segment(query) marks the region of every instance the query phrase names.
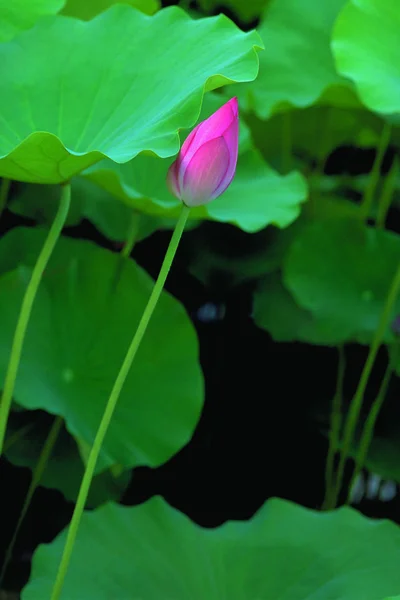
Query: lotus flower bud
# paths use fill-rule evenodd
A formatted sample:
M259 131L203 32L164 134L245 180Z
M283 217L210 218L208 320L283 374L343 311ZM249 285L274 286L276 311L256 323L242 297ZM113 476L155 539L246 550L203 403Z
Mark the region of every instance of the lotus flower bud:
M235 174L238 152L238 105L237 98L233 98L208 118L197 125L184 142L177 158L168 171L167 183L171 193L189 207L193 207L205 204L222 194L230 184Z

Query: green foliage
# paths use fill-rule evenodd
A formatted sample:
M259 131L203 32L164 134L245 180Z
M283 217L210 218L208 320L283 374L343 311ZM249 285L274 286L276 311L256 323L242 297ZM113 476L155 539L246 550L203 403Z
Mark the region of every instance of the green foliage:
M397 0L349 0L341 12L336 25L333 37L333 47L339 72L354 80L363 103L371 110L383 113L400 113L400 47L398 41L398 34L400 26L400 12Z
M69 18L57 17L40 22L31 30L23 33L15 40L0 46L0 63L4 66L0 104L3 126L0 138L0 176L36 183L57 183L65 181L106 156L119 163L126 162L145 149L165 158L176 153L179 147L177 129L192 126L198 116L204 89L213 89L232 81L248 81L256 77L258 70L257 48L262 45L256 32L243 34L224 16L193 21L181 10L175 7L166 8L150 18L128 6L116 5L87 23ZM51 61L47 59L49 47L52 51ZM179 59L184 54L185 62Z
M75 177L72 181L72 198L66 226L74 226L80 224L84 218L92 222L101 233L112 241L123 242L127 239L132 218L137 218L139 222L139 228L137 236L137 242L159 229L172 228L175 221L171 219L149 215L136 213L124 203L116 202L114 197L105 190L95 185L88 180L81 177ZM9 203L9 209L19 215L33 219L41 224L47 224L53 221L57 209L60 190L60 186L30 184Z
M75 501L104 407L155 282L134 260L116 252L120 246L156 274L166 237L151 234L174 227L182 205L166 188L166 173L191 129L236 94L239 100L240 129L237 171L230 187L215 201L191 210L182 250L169 283L177 299L164 290L129 374L104 443L86 506L97 510L85 513L62 597L66 600L144 599L343 600L394 600L400 589L400 540L398 527L391 523L370 521L349 508L330 513L310 511L281 500L269 500L252 519L206 531L157 497L133 509L118 505L135 465L160 466L189 443L202 412L205 388L199 357L209 360L182 302L193 310L189 272L204 283L204 295L223 303L246 295L246 316L273 338L259 334L275 350L281 342L331 346L372 343L400 259L399 200L400 98L400 1L391 0L201 0L161 9L159 0L0 0L0 228L0 379L2 388L22 299L46 233L59 205L60 183L71 182L72 200L64 233L43 275L24 342L4 454L13 467L27 467L34 473L55 416L64 423L40 483ZM398 414L384 405L366 460L367 469L400 483ZM66 532L35 552L31 579L21 596L25 600L49 599ZM378 357L392 360L394 382L400 371L393 320L400 315L400 300L396 298ZM324 389L310 418L328 434L329 396ZM268 373L260 395L271 403L283 400L270 389ZM350 454L356 456L362 421L360 416ZM373 385L357 395L374 397ZM232 335L242 336L240 316ZM354 392L345 390L342 409Z
M41 411L19 411L12 413L7 430L7 437L5 447L5 453L9 461L18 466L28 467L34 471L52 423L52 419ZM77 444L64 428L59 435L44 472L40 484L45 487L60 490L68 500L75 502L84 470L84 464ZM95 477L92 484L88 501L88 507L96 507L110 500L119 500L130 479L129 471L125 471L115 476L110 468Z
M36 0L29 2L25 0L0 0L0 42L4 42L11 39L20 32L33 26L37 20L44 16L56 14L65 4L65 0Z
M231 185L222 196L209 204L191 209L191 219L208 219L235 224L245 231L250 232L258 231L271 223L279 227L286 227L300 214L300 204L306 200L307 192L306 182L299 172L292 172L283 178L268 166L254 147L247 127L243 122L240 133L239 150L240 158L235 178ZM83 176L87 178L138 211L160 217L176 217L180 210L180 202L170 193L165 184L167 171L173 159L165 160L152 156L142 155L123 165L119 165L109 160L101 162L84 172ZM200 119L205 119L221 106L226 99L215 94L208 96L204 103Z
M306 227L293 243L284 261L283 277L286 287L290 290L299 306L311 312L315 318L329 324L328 343L331 335L335 333L335 343L354 341L369 344L377 327L381 311L397 267L400 253L400 239L397 235L365 226L355 219L339 220L315 222ZM393 316L400 312L400 298L398 298ZM388 331L386 339L394 339Z
M116 255L85 241L63 239L58 245L46 272L32 314L15 393L18 403L28 409L43 409L63 417L71 435L91 445L110 390L153 285L151 278L132 261L124 262ZM190 439L199 416L203 400L203 382L197 359L198 351L196 335L183 307L164 292L124 388L111 426L103 447L101 468L115 464L129 467L139 464L159 465L166 460ZM15 324L27 278L43 239L40 231L17 228L2 239L0 246L0 332L0 372L4 374ZM173 338L173 346L163 343Z
M243 98L244 107L248 110L252 110L264 120L277 111L286 110L291 107L306 107L312 105L327 91L329 95L324 99L330 104L347 106L357 104L348 82L336 72L330 46L330 38L333 24L345 0L309 0L303 4L295 0L272 0L265 12L259 30L266 49L260 56L260 74L255 82L238 89L239 97Z
M324 600L329 597L338 600L375 600L382 594L394 594L399 587L400 532L397 526L388 522L374 522L347 508L331 514L320 514L277 499L268 501L249 522L230 522L215 530L207 530L195 525L185 516L170 507L160 498L154 498L140 507L128 508L111 504L85 515L63 595L67 600L135 597L150 600L162 598L221 600L221 593L233 600L247 598L285 598L292 600ZM51 544L42 546L34 557L32 578L22 595L23 600L48 597L65 537L65 532Z
M194 208L191 212L191 218L196 219L206 218L234 224L249 232L257 231L272 223L280 227L285 227L295 220L300 212L300 204L306 200L307 192L306 184L302 176L296 171L282 177L268 166L257 151L253 149L243 153L233 183L220 198L207 205ZM171 194L165 185L165 179L168 168L172 161L163 160L154 157L140 156L125 165L118 165L109 161L104 161L84 173L85 177L94 182L138 211L160 217L176 217L180 210L180 203Z

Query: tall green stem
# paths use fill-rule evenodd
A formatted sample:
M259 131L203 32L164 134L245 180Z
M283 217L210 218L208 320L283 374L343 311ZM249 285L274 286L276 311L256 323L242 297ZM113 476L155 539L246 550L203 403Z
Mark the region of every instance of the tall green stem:
M391 124L385 123L383 127L371 173L370 173L361 206L361 214L366 221L369 218L375 193L377 185L379 180L381 168L384 156L390 141L391 131Z
M115 382L109 398L89 455L71 522L68 531L66 542L50 600L59 600L72 553L80 522L85 506L94 472L103 441L107 431L124 384L151 317L157 304L175 256L189 213L191 209L183 205L156 282L124 360Z
M335 483L334 478L334 461L336 452L339 445L339 440L341 424L342 397L343 393L343 386L345 371L345 354L343 346L338 346L338 366L337 383L335 393L332 402L329 437L329 446L326 464L325 479L325 496L322 508L325 511L331 500L331 496L334 490Z
M127 238L121 251L119 255L119 259L116 266L115 274L112 285L110 291L113 297L116 290L121 277L124 265L129 257L133 249L136 242L139 229L140 221L140 214L136 210L132 210L131 219L127 235Z
M290 169L292 154L292 117L291 112L288 110L282 114L282 137L281 144L282 142L281 159L281 169L284 174L288 173Z
M395 157L392 166L384 181L381 194L379 200L378 207L378 211L376 221L376 227L379 229L383 229L385 226L386 217L392 200L396 182L396 180L399 170L399 161L396 155Z
M33 305L40 283L42 276L59 237L67 217L70 203L71 191L71 185L69 183L62 185L60 204L55 218L49 231L41 251L32 272L31 278L25 293L14 335L0 406L0 456L2 453L7 423L13 397L16 379L19 366L25 337Z
M63 421L61 417L57 417L54 421L47 437L32 475L32 479L15 529L10 543L7 550L0 575L0 586L3 581L14 547L19 531L28 509L35 491L41 480L51 454L58 437Z
M131 219L126 241L120 254L121 258L128 258L132 251L136 242L139 230L140 218L140 214L136 210L132 210Z
M349 505L351 498L351 492L359 474L364 466L373 437L376 422L385 399L388 387L393 373L394 367L393 359L389 359L389 361L376 398L367 417L361 436L357 453L355 459L355 465L348 490L347 502Z
M0 184L0 217L6 205L11 182L10 180L6 178L2 178Z
M335 490L329 508L335 508L342 485L345 465L350 452L356 426L362 406L365 391L377 354L380 346L383 340L400 288L400 263L391 284L381 316L374 337L370 346L367 358L354 396L351 403L345 424L342 447L339 462L337 474Z

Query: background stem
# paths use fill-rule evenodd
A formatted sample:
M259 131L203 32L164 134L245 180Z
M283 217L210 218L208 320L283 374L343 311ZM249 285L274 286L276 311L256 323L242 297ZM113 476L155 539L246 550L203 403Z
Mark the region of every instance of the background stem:
M335 488L334 471L334 461L336 452L339 446L339 442L342 417L341 413L342 407L343 386L345 371L345 354L343 346L338 346L338 369L336 390L332 402L332 407L330 423L329 440L329 446L326 464L325 479L325 496L322 508L324 511L329 505Z
M328 508L335 508L342 485L345 465L350 452L356 426L362 406L365 390L380 346L383 340L400 288L400 263L391 284L381 316L374 337L370 346L368 354L358 385L356 392L350 405L348 415L345 424L342 447L339 461L335 490Z
M89 455L71 522L68 529L67 538L50 600L59 600L72 553L80 522L85 506L98 457L100 453L102 444L112 418L118 400L124 384L151 317L157 304L172 264L191 208L183 205L156 282L149 299L115 382L109 398Z
M0 575L0 588L3 581L10 560L13 552L14 547L19 531L27 512L36 489L40 482L47 465L48 461L58 437L63 421L61 417L57 417L54 421L47 437L44 445L40 454L39 459L32 474L32 479L15 529L11 540L7 550Z
M11 180L6 178L2 178L0 184L0 217L7 203L8 196L11 183Z
M390 207L393 196L394 191L397 177L399 170L399 161L396 155L390 170L386 177L385 177L378 205L378 211L376 221L376 227L380 229L384 228L388 211Z
M355 465L348 489L347 504L349 504L351 499L351 493L356 480L365 463L372 440L376 421L384 401L393 372L393 365L390 358L376 398L374 401L363 428L359 445L355 459Z
M14 335L0 406L0 456L2 453L7 423L13 397L16 379L21 357L22 349L33 305L40 283L43 274L67 218L70 203L71 191L71 187L69 183L62 186L61 197L59 207L56 216L48 233L45 241L32 272L31 278L27 287L23 300Z
M365 190L361 206L361 213L365 221L369 218L376 189L380 176L380 172L384 156L390 142L391 130L391 125L385 122L382 131L377 150L376 156L368 180Z

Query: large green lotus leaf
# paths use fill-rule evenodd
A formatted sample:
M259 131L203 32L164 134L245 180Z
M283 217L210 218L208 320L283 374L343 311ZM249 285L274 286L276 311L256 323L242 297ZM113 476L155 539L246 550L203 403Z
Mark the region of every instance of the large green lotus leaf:
M211 11L216 11L222 7L227 7L233 11L239 18L242 22L250 22L259 17L270 0L245 0L247 1L239 0L199 0L198 3L202 10L208 13Z
M303 229L290 248L284 262L283 282L299 305L312 313L315 318L324 320L329 319L337 331L337 335L343 342L353 340L363 343L369 343L377 327L387 294L398 264L400 253L400 237L393 233L364 226L362 222L353 218L314 222ZM400 297L396 303L392 317L400 312ZM385 340L392 340L393 336L388 329Z
M174 227L176 220L143 214L133 214L133 210L124 203L116 202L114 196L90 181L78 176L72 179L72 187L71 204L68 215L66 225L71 226L77 225L85 218L92 222L101 233L110 239L117 242L123 242L127 240L133 218L139 219L139 226L137 236L137 242L159 229L168 229ZM27 184L24 190L9 203L8 208L17 214L33 219L42 224L47 224L53 221L59 204L60 192L60 187L56 185ZM197 221L193 220L190 225L195 226Z
M121 263L119 256L85 241L60 239L44 276L31 316L15 390L15 400L28 409L43 409L50 413L62 416L70 433L82 443L92 444L107 399L153 286L153 280L131 260ZM141 464L158 465L167 459L190 439L202 408L203 396L203 381L198 359L198 343L194 328L180 303L165 292L161 297L126 382L102 450L101 460L103 465L118 464L125 467ZM30 272L43 241L43 233L37 230L18 228L8 233L0 242L0 283L0 373L4 375L21 300Z
M29 28L33 26L37 20L44 16L56 14L65 4L65 0L0 0L0 42L5 42L11 39L21 31Z
M129 5L137 9L146 14L151 15L155 13L160 8L160 4L159 0L76 0L66 0L66 3L61 13L61 14L78 18L84 20L88 20L92 19L97 15L116 3Z
M266 51L260 55L260 72L256 82L236 89L244 107L255 111L260 118L265 119L275 112L291 106L306 107L313 104L329 89L329 94L324 100L330 104L357 104L349 83L336 72L330 46L330 37L334 22L345 0L309 0L303 3L296 0L272 0L264 14L261 24L258 30L263 40Z
M186 516L171 508L160 498L154 498L143 505L131 508L109 504L91 513L84 514L61 598L65 600L98 600L132 598L144 600L172 599L177 600L220 600L225 597L234 600L356 600L376 600L384 595L396 593L400 585L400 528L388 521L371 521L348 507L332 512L318 513L279 499L269 500L249 522L231 522L212 530L203 529L190 521ZM22 600L36 600L49 597L66 537L64 532L50 544L42 545L34 555L31 579L22 594Z
M33 470L37 464L52 424L51 416L40 411L12 411L7 424L7 436L4 448L4 452L8 460L16 465L29 468ZM40 480L40 485L46 487L60 490L67 499L75 503L84 471L84 464L81 458L76 442L63 427L58 436L43 474ZM109 469L95 476L91 485L87 503L87 507L96 507L110 500L119 500L130 480L130 471L125 471L116 478Z
M256 77L258 70L257 49L262 45L257 32L242 33L226 16L193 20L177 7L165 8L151 18L126 5L116 5L89 22L59 16L43 20L32 29L19 35L17 39L0 46L0 60L3 70L0 86L1 133L0 138L0 175L33 183L60 183L107 156L120 164L146 150L163 157L174 155L179 149L178 129L192 126L197 120L204 91L235 81L249 81Z
M342 74L354 80L361 98L369 109L383 113L400 113L400 46L399 41L400 19L400 5L398 0L350 0L344 7L339 16L333 34L333 40L332 45L338 69Z

